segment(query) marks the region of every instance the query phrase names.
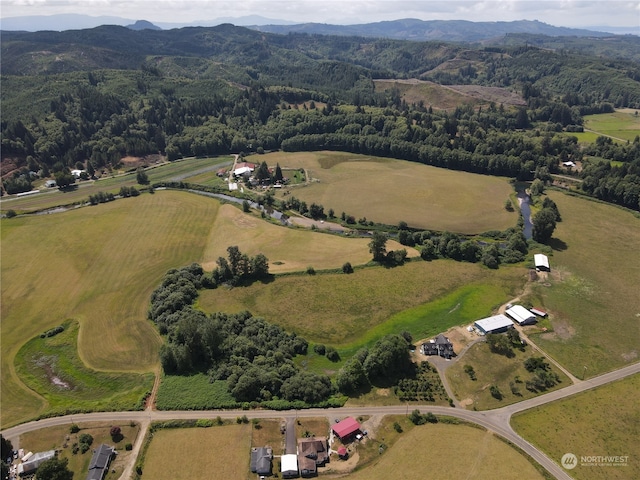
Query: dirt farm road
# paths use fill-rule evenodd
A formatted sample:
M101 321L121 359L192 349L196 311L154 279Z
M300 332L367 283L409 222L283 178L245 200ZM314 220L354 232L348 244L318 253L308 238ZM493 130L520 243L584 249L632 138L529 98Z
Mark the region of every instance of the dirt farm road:
M151 422L176 419L214 419L218 417L225 419L233 419L245 415L249 418L275 418L287 420L303 415L312 417L326 416L331 419L337 416L386 415L407 415L409 406L405 405L396 406L344 407L333 409L310 409L302 411L240 410L180 411L160 411L150 410L131 412L102 412L50 418L23 424L2 431L2 435L17 444L18 437L24 433L47 427L75 423L99 421L111 422L135 421L141 423L141 433L136 441L130 465L121 476L121 480L129 480L138 454L143 442L144 433ZM431 412L437 415L447 415L480 425L511 442L533 458L556 478L562 480L572 479L558 463L560 459L551 459L516 433L509 423L513 414L539 406L640 373L640 362L622 368L537 397L498 409L486 411L473 411L456 408L427 405L411 406L412 410L418 408L422 413Z

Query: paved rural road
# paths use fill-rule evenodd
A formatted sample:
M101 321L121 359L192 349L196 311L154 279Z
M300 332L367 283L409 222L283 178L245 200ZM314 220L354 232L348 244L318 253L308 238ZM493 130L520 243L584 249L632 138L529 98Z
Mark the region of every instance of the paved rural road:
M383 415L405 415L408 411L408 405L393 406L345 407L334 409L310 409L302 411L240 410L220 411L158 411L148 410L140 412L102 412L50 418L23 424L2 431L2 435L17 444L18 437L24 433L47 427L94 421L115 422L137 421L141 423L142 431L146 430L150 422L174 419L214 419L219 416L224 419L233 419L245 415L249 418L275 418L289 420L301 414L305 416L325 416L332 418L339 416ZM626 377L640 372L640 362L534 398L498 409L486 411L472 411L455 408L429 405L419 405L410 407L425 412L456 417L482 426L506 439L532 457L556 478L562 480L571 480L570 476L556 463L559 459L552 460L520 436L511 428L510 419L513 414L558 400ZM142 446L143 433L138 438L134 447L134 459ZM129 479L134 460L120 479Z

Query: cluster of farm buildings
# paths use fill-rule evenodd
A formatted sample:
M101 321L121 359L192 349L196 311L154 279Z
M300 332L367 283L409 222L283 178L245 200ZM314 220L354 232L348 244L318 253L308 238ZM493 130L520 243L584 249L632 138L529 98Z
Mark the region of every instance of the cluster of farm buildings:
M25 454L22 448L14 454L18 458L19 462L11 468L9 479L13 479L17 477L29 477L36 473L39 466L57 455L57 450L50 450L36 453L28 452ZM105 444L101 444L98 448L93 451L92 457L89 466L86 480L103 480L108 472L110 463L113 458L117 453L115 449Z
M296 453L289 452L280 456L280 473L282 478L313 477L318 475L318 468L326 465L330 460L330 454L337 454L340 459L346 459L348 455L347 448L343 445L362 438L366 432L362 432L360 424L352 416L332 425L329 437L323 436L318 437L298 438L296 444ZM261 476L268 476L272 474L273 451L270 446L251 448L251 471ZM341 444L335 451L331 447L337 439ZM295 431L288 433L295 435Z

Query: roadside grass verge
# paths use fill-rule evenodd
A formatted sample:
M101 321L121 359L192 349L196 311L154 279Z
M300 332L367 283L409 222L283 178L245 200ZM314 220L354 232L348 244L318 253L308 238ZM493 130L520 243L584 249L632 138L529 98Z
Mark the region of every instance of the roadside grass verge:
M520 413L512 417L511 424L515 431L540 449L558 463L565 453L574 453L578 459L578 466L569 472L572 477L582 480L610 479L617 480L640 478L640 462L637 457L637 447L640 436L640 420L638 415L637 394L640 389L640 375L637 375L558 401ZM581 466L581 456L599 456L629 456L627 466Z
M383 335L409 330L416 339L443 331L454 325L459 325L488 314L521 288L525 280L525 270L521 267L502 267L498 270L490 270L480 265L444 260L429 262L415 261L396 268L374 267L356 270L353 274L292 275L278 276L271 283L257 283L245 288L202 290L199 300L199 307L208 312L223 311L229 313L247 310L300 335L312 342L323 343L335 346L341 354L350 354L362 346L373 342Z
M132 410L142 408L144 395L153 387L153 374L109 373L92 370L86 367L79 358L77 352L78 322L70 321L64 324L66 330L54 336L42 338L36 337L25 344L17 354L16 371L25 384L46 400L49 406L48 414L63 414L67 412L101 410Z
M1 220L1 304L0 345L2 352L0 363L2 404L2 428L47 412L46 401L22 384L15 371L14 360L19 349L31 339L68 319L79 321L78 355L88 369L116 372L150 372L159 364L158 349L162 341L155 328L146 318L150 295L168 269L188 264L201 258L219 203L210 199L184 192L162 191L157 193L57 214Z
M534 334L533 341L579 378L594 376L638 360L638 283L640 268L640 220L631 212L609 205L551 191L548 196L556 202L562 215L562 222L558 223L551 244L554 253L550 260L552 270L545 280L537 283L529 298L532 304L537 305L549 312L553 332Z
M278 163L284 168L305 168L313 179L308 185L283 189L277 194L277 198L286 199L289 194L310 204L315 202L324 206L326 213L331 207L338 217L344 212L358 219L365 217L374 222L395 225L404 220L411 227L460 233L474 234L492 230L503 230L517 224L517 212L509 212L504 209L504 203L513 190L507 179L450 170L428 166L413 162L339 152L320 152L288 153L280 152L264 155L263 159L270 165Z
M79 424L80 430L76 433L70 433L71 424L41 429L20 435L20 446L26 451L38 452L54 449L59 451L58 456L69 460L68 467L74 474L74 478L85 478L87 474L92 455L92 450L96 448L103 443L115 447L118 453L111 464L105 480L117 480L122 474L132 452L125 450L128 443L134 444L137 437L140 433L139 424L129 422L114 424L94 422ZM78 443L80 434L89 434L94 438L90 449L84 453L72 453L73 444ZM116 425L121 428L122 437L115 443L110 434L110 428Z
M184 428L162 429L155 431L146 451L141 478L151 478L157 480L172 480L177 478L195 480L207 480L211 478L240 479L255 479L255 474L250 474L250 454L252 425L250 423L219 426L207 428ZM188 458L184 458L184 453L188 453Z
M551 364L550 371L557 374L560 379L560 383L544 391L532 392L526 389L525 382L533 377L533 374L527 371L524 366L524 361L532 357L541 357L542 354L530 346L526 346L524 352L514 348L514 357L510 358L491 352L486 342L480 342L471 346L451 367L446 370L446 375L455 396L465 407L477 410L484 410L497 408L522 401L553 390L571 385L569 378ZM473 367L477 379L473 381L463 368L467 365ZM502 395L502 399L496 399L490 392L490 386L496 386Z
M227 381L220 381L210 382L208 376L203 374L197 374L190 376L163 376L156 398L156 405L159 410L202 410L220 408L237 408L238 404L228 390Z
M372 480L398 478L399 472L421 472L414 478L422 477L424 472L440 472L439 476L446 478L503 479L545 479L527 458L488 431L464 424L430 423L416 427L405 417L385 417L382 424L366 441L355 446L360 457L356 471L348 475L353 480ZM393 427L393 422L398 422L404 432L398 434ZM428 454L416 454L416 448L428 448Z

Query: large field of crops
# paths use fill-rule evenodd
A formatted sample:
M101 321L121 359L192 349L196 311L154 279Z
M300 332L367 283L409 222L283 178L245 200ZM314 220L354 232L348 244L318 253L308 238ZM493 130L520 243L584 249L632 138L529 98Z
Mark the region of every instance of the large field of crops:
M395 225L404 220L409 226L422 229L443 230L459 233L479 233L491 230L503 230L515 225L517 221L517 213L505 211L504 202L514 190L507 179L455 171L405 161L335 152L284 153L279 152L258 157L272 167L279 163L287 177L287 169L305 169L310 177L308 185L286 188L278 196L285 199L287 193L310 204L314 202L324 205L325 212L332 208L339 217L342 211L359 219L363 217L374 222Z

